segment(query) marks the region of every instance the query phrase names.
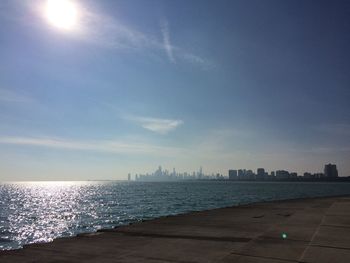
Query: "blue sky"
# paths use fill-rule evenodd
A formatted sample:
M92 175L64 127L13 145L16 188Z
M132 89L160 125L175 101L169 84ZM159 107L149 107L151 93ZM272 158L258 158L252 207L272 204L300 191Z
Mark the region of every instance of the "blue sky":
M159 165L180 171L193 171L202 166L205 173L220 172L226 174L229 168L250 168L264 167L268 170L285 169L301 173L322 171L325 163L336 163L341 175L350 175L350 113L349 109L350 57L350 3L346 1L260 1L256 0L228 1L122 1L102 0L73 1L78 11L77 23L72 30L63 30L50 24L45 16L46 0L1 0L0 6L0 180L48 180L125 179L128 173L152 172Z

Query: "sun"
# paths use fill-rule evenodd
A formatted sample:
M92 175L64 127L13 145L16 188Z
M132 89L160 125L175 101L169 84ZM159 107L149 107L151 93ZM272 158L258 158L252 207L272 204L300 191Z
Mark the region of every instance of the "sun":
M47 0L46 5L46 17L50 24L60 29L67 30L72 30L76 28L77 24L78 17L78 13L77 6L70 0Z

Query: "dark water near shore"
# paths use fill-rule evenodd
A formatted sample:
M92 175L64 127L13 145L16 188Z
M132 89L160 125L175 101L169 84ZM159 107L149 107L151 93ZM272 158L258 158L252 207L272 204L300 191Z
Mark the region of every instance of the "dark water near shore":
M0 250L19 248L25 244L36 242L48 242L58 237L73 236L79 233L90 232L103 228L111 228L117 225L126 224L133 221L197 210L201 210L263 201L296 198L350 194L350 183L318 183L236 182L214 181L210 182L160 182L156 183L146 182L45 182L21 183L0 183Z

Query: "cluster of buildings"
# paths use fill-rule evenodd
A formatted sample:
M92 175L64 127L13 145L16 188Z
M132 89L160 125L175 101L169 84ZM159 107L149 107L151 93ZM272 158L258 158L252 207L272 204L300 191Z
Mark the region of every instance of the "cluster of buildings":
M186 172L182 173L175 172L177 171L173 167L173 171L163 170L161 166L159 166L157 170L154 172L150 174L136 174L134 178L135 178L135 181L169 181L190 180L221 180L228 179L223 176L224 175L218 174L214 175L216 174L207 175L203 173L203 170L201 166L199 170L200 171L195 171L191 173ZM131 174L128 175L128 179L130 182L131 178Z
M306 172L301 176L294 172L291 172L284 170L271 171L270 173L266 172L264 168L258 168L256 174L251 170L240 169L238 170L229 170L228 175L228 179L231 180L253 181L276 180L322 180L338 178L338 172L337 168L335 164L326 164L324 168L324 173L312 173Z
M148 174L136 174L134 178L136 182L137 181L168 181L191 180L221 180L244 181L317 181L336 180L338 177L338 172L337 168L335 164L326 164L323 173L310 173L306 172L302 175L298 175L297 173L284 170L271 171L269 174L264 168L258 168L255 174L252 170L240 169L237 170L231 169L228 172L228 177L218 173L217 174L205 175L203 172L202 167L200 167L199 171L190 173L185 172L183 173L177 173L174 167L173 171L163 170L160 165L155 172ZM128 181L132 180L131 175L132 174L128 174Z

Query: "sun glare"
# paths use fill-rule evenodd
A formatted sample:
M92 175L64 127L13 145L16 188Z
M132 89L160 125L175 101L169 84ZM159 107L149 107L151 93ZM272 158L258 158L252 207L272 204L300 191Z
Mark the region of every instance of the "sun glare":
M49 22L54 26L61 29L68 30L74 30L77 24L78 15L78 11L76 6L73 1L67 0L47 0L46 7L46 16Z

